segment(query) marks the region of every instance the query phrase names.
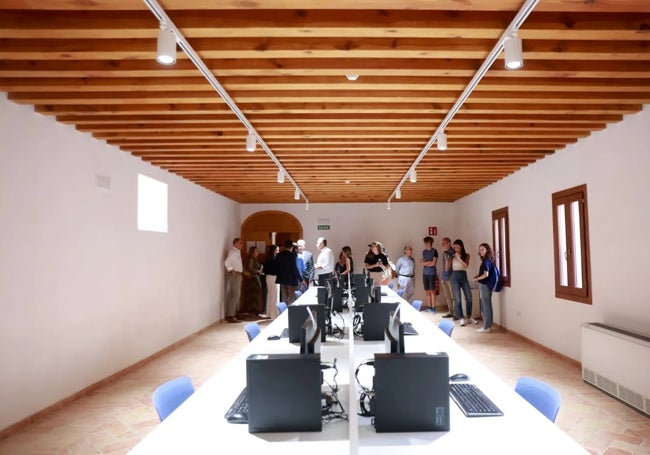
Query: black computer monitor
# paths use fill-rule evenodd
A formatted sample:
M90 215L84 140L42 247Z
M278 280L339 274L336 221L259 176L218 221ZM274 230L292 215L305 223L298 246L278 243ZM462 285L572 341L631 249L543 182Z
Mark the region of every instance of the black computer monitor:
M384 338L386 347L386 353L390 353L397 354L405 352L404 333L404 326L401 322L399 315L399 306L395 311L391 312L390 318L384 334Z
M300 354L316 354L320 353L321 337L320 329L314 316L310 308L307 308L308 317L306 319L301 328L300 349Z
M340 287L335 287L337 288L333 288L332 293L332 308L331 308L333 312L339 312L339 313L343 311L343 289Z
M328 307L329 305L328 290L326 286L318 286L317 289L317 301L319 305L323 305L324 307Z
M363 309L364 305L369 303L370 287L357 287L354 291L354 295L356 303L355 310L360 311Z
M308 315L307 312L307 308L311 309L315 316L318 326L321 330L321 342L326 342L326 316L325 318L326 307L322 305L300 305L292 304L287 307L288 315L288 335L290 343L299 343L301 339L301 329Z
M399 304L398 302L384 302L386 303L370 304L363 305L363 339L366 341L383 341L384 339L385 329L387 328L390 317L390 313L396 310Z
M352 274L352 283L355 287L359 288L360 287L367 287L368 285L366 279L366 275L364 274Z
M246 372L248 404L248 424L250 433L322 431L321 396L321 371L319 354L295 354L254 354L248 357L246 363Z
M374 389L375 417L375 428L377 432L450 431L449 360L447 353L428 354L420 353L391 354L385 353L376 353L374 357L375 363ZM399 392L395 393L397 385Z
M371 296L373 304L374 303L381 303L381 295L382 297L381 290L381 286L374 286L373 284Z

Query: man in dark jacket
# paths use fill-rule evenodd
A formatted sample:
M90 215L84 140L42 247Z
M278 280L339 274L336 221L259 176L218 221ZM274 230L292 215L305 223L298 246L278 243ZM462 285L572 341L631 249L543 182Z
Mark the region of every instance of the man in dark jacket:
M295 292L302 279L298 270L296 262L296 254L292 240L286 240L284 248L276 257L276 283L280 285L280 299L288 305L292 303L296 300Z

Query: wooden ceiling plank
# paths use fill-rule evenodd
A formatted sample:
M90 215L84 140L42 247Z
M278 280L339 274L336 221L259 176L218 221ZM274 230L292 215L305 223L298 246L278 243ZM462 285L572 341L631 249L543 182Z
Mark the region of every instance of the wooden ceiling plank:
M367 76L351 82L340 76L266 77L224 77L219 80L228 91L233 93L240 90L256 90L262 93L277 90L294 90L298 88L303 91L342 90L356 91L361 90L370 91L393 90L398 86L400 91L439 90L455 90L459 92L464 88L467 82L467 78ZM147 91L205 91L210 89L208 83L201 77L86 77L16 78L6 77L0 79L0 89L9 92L51 92L55 91L68 92ZM493 91L515 92L519 91L590 92L650 92L650 79L579 79L503 78L485 77L474 92Z
M494 39L420 38L277 38L258 37L254 38L193 38L192 47L205 59L293 59L297 58L324 59L355 58L370 59L474 59L483 60L494 46ZM59 39L32 39L5 38L0 49L0 59L17 60L150 60L155 58L156 38L138 39L134 38L94 39L63 38ZM650 49L645 41L578 41L567 39L561 40L549 39L526 39L523 43L523 49L526 60L576 60L627 61L650 60ZM183 53L178 53L177 58L182 61L188 57Z
M214 37L346 37L491 38L496 39L506 27L520 5L510 11L495 11L487 15L480 11L408 10L400 3L401 10L389 9L350 10L348 5L345 10L267 10L260 12L241 10L215 10L213 6L203 11L176 11L172 17L187 38ZM147 11L132 11L127 15L120 11L93 12L77 11L5 11L0 17L0 38L26 38L31 37L51 39L66 36L79 39L106 38L116 39L125 36L143 38L155 38L158 28L154 17ZM617 40L634 39L647 21L648 14L626 13L589 14L546 12L533 12L520 32L524 39L538 39L559 33L566 39L608 39ZM431 24L444 24L444 27L436 27Z
M390 10L396 6L393 0L358 0L352 3L347 0L331 0L327 2L315 2L311 4L302 0L259 0L255 2L243 2L239 0L221 0L217 2L210 0L194 0L190 2L183 0L165 0L165 8L170 11L189 10L238 10L253 11L257 9L298 9L302 10L321 9L381 9ZM646 0L600 0L596 2L586 2L582 0L545 0L537 6L537 11L568 12L650 12L650 7ZM437 0L434 4L429 0L404 0L399 3L402 8L410 10L428 10L432 9L470 11L515 11L522 5L519 0L493 0L489 2L482 0ZM78 0L50 0L45 4L31 0L3 0L2 8L9 10L45 9L50 10L73 11L80 9ZM92 11L107 11L114 10L137 11L146 10L146 5L130 0L96 0L82 4L85 10Z

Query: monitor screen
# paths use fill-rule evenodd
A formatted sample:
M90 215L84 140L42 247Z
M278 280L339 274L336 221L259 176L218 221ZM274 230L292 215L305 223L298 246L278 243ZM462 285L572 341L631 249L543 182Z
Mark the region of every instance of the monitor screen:
M390 313L396 310L399 305L398 302L385 302L377 304L366 304L363 308L363 327L362 325L363 339L366 341L384 341L385 331L390 318Z
M404 338L404 326L401 322L399 315L399 306L396 310L391 312L388 324L385 330L384 337L386 349L386 353L405 353Z
M381 303L381 286L374 286L372 292L372 296L371 294L374 303Z
M323 305L299 305L293 304L288 306L287 310L288 314L288 330L289 342L294 343L300 343L301 328L307 316L307 308L310 308L321 330L321 341L326 342L326 307Z
M301 354L309 354L320 353L321 335L317 322L310 308L307 308L307 312L308 316L303 324L301 328L300 351Z

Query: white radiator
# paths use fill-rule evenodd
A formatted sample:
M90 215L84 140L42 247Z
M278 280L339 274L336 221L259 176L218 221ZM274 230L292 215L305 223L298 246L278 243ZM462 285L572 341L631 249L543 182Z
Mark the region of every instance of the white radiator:
M582 351L581 355L583 380L599 388L608 394L622 401L644 413L650 416L650 337L615 327L599 323L582 323Z

